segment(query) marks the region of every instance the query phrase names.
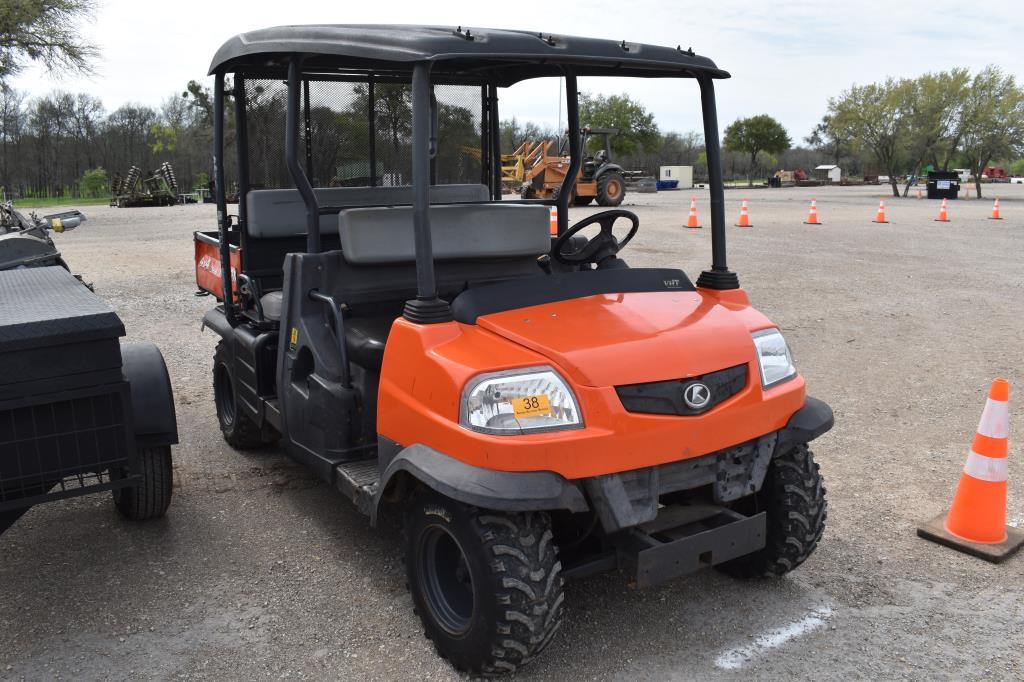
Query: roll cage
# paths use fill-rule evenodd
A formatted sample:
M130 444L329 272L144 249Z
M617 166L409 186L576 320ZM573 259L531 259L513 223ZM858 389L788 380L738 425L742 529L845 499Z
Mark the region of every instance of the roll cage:
M691 50L521 31L437 27L336 25L279 27L242 34L223 44L209 68L214 78L214 174L221 264L230 264L232 241L248 254L247 196L255 188L250 176L247 82L256 80L286 82L284 158L288 174L306 209L305 251L318 254L323 248L320 216L346 208L321 205L310 179L313 166L309 91L313 82L359 83L368 98L366 124L369 130L368 183L372 188L379 182L375 127L376 119L375 87L410 83L412 213L416 252L416 298L407 302L403 315L420 323L452 320L449 304L437 296L430 222L430 186L436 178L435 160L438 150L437 86L454 85L480 88L480 179L492 201L501 201L501 156L497 89L537 77L562 77L566 85L570 168L557 199L524 201L558 206L558 234L567 231L570 188L582 163L577 79L581 76L620 76L650 78L693 78L699 84L711 195L712 267L701 273L696 286L709 289L734 289L739 287L737 275L728 270L726 258L724 204L714 80L730 75ZM238 210L237 225L227 213L227 188L224 156L228 95L226 76L233 75L234 131L237 156ZM224 312L232 327L241 321L233 296L224 295ZM232 292L232 267L221 268L223 292ZM237 280L244 282L252 278L244 254Z

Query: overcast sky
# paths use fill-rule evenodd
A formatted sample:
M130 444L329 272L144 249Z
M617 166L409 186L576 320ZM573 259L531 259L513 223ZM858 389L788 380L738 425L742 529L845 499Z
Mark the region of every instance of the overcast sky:
M98 75L94 79L62 78L32 67L13 81L16 88L37 96L56 88L93 93L111 110L129 102L157 106L169 96L180 94L190 79L213 80L205 76L212 54L229 36L252 29L284 24L323 23L419 23L520 29L689 47L731 73L733 79L717 84L721 128L736 118L765 112L779 119L798 143L822 116L828 99L855 83L864 83L961 66L974 70L993 62L1024 81L1024 0L989 0L976 3L933 0L817 2L794 0L687 2L683 0L606 0L549 2L465 0L292 1L177 0L169 4L123 0L101 0L97 20L82 27L83 34L103 51ZM682 131L701 129L698 93L694 83L618 79L581 79L581 89L605 94L628 92L651 109L663 131ZM553 125L558 115L559 88L554 80L518 85L502 94L501 114Z

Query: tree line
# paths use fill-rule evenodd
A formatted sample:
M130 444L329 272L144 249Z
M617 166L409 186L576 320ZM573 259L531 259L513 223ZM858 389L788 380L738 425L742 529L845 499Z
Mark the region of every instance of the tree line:
M194 97L170 97L158 108L128 103L108 113L99 99L86 93L54 92L32 100L12 88L0 88L0 185L11 195L20 197L77 196L102 196L107 190L109 179L115 172L125 174L132 164L149 171L167 160L173 164L179 178L189 184L207 181L210 161L211 122L206 112L196 104Z

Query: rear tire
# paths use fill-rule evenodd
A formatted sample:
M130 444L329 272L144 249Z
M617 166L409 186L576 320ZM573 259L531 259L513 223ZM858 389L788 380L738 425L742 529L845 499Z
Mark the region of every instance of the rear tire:
M137 454L136 471L141 474L142 480L135 486L117 489L113 491L114 502L119 512L128 519L135 521L143 521L163 517L168 509L172 495L173 475L171 447L167 445L141 449Z
M541 652L550 643L560 625L563 599L562 580L548 514L542 512L506 513L472 508L428 490L418 496L407 512L405 528L407 577L415 608L425 628L425 636L433 642L439 654L459 670L475 675L493 676L515 672Z
M621 204L625 195L625 183L623 175L616 171L609 170L601 175L597 182L597 200L599 205L607 207L613 207Z
M214 397L219 425L225 441L235 449L246 450L258 447L264 443L259 426L240 410L234 388L235 384L231 361L223 340L218 343L215 351L213 376L214 388Z
M742 511L746 513L766 512L766 546L760 550L717 566L721 571L738 578L765 578L782 576L802 564L814 551L822 535L827 515L826 492L818 466L806 444L801 444L784 454L774 458L769 466L762 488L758 493L741 501Z

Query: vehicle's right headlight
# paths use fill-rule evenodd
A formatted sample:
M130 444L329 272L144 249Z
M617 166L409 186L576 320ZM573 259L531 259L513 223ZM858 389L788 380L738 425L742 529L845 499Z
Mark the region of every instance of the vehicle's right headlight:
M790 352L784 338L778 329L773 328L754 332L752 336L757 353L762 383L762 387L766 389L792 378L797 374Z
M481 374L469 381L463 390L460 413L460 425L471 430L498 435L509 435L576 428L581 428L583 424L577 400L565 380L550 366L539 366Z

